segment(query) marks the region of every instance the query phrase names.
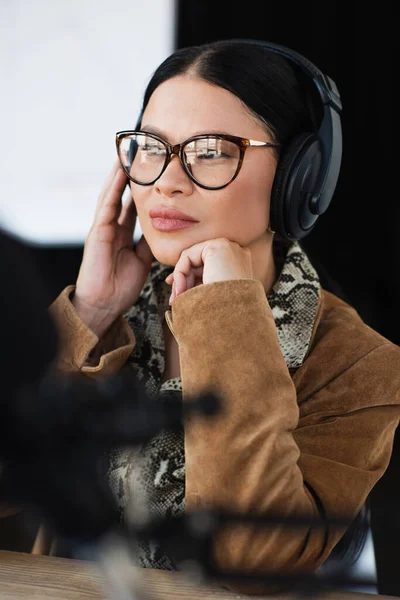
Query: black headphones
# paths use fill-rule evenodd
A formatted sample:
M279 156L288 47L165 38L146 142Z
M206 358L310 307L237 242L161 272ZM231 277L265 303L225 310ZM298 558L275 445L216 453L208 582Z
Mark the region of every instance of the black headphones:
M273 43L261 41L240 39L234 41L261 45L293 62L309 77L316 88L323 106L323 114L321 123L317 132L303 132L290 141L283 149L277 167L271 195L270 218L270 227L281 239L295 241L305 237L315 225L319 216L326 211L331 201L339 175L342 153L342 133L339 113L342 108L340 97L336 84L305 57L293 50Z
M339 175L342 153L342 133L339 113L342 108L339 92L334 81L322 72L304 56L286 47L265 41L246 39L236 39L231 41L262 46L294 63L313 81L323 106L323 114L321 123L317 132L303 132L290 141L283 149L278 163L271 193L270 218L270 229L276 233L279 238L288 241L294 241L305 237L315 225L319 216L326 211L331 201ZM141 114L136 125L140 128Z

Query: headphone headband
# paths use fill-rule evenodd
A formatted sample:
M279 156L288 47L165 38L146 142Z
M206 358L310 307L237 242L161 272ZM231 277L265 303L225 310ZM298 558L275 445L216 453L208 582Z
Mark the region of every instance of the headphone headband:
M335 83L331 78L326 75L308 59L296 51L284 46L270 42L265 42L260 40L244 39L239 38L228 40L237 43L242 43L254 45L258 45L286 58L293 62L303 70L311 78L312 78L321 98L323 104L330 104L336 111L340 111L342 108L339 92Z

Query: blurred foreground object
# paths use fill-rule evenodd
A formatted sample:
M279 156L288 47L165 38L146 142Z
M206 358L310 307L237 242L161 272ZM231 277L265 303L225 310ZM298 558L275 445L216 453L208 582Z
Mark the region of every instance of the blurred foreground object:
M57 334L47 310L45 285L41 280L39 270L28 249L20 240L0 228L0 279L1 283L0 306L2 341L1 369L2 387L0 401L4 403L7 390L12 390L21 385L31 383L43 375L48 366L55 356L57 348Z
M45 285L28 249L19 239L0 229L0 276L3 288L0 296L3 354L0 364L2 385L0 397L0 502L15 506L23 505L39 511L58 533L74 537L95 537L105 532L116 523L116 505L106 478L106 465L109 451L116 446L135 446L147 441L163 428L182 425L182 403L172 396L161 404L147 395L143 387L134 380L132 372L123 370L117 375L100 381L95 381L81 374L63 374L54 370L53 363L56 356L58 340L57 332L48 312ZM212 415L218 408L217 397L205 394L188 405L187 411Z
M162 403L148 396L129 370L122 369L118 375L100 380L93 380L81 374L62 374L53 370L58 340L55 327L50 318L40 276L27 251L17 239L0 232L0 274L3 287L0 302L5 356L0 363L3 386L0 398L0 502L36 512L57 536L70 541L76 557L94 559L107 575L113 598L133 598L135 575L135 544L140 537L159 541L175 558L178 568L201 581L209 579L236 581L298 589L301 594L311 595L329 587L376 584L365 580L361 582L347 577L340 564L322 578L312 573L279 573L267 571L256 574L220 571L212 561L213 542L222 527L255 522L266 529L279 523L290 528L303 527L347 527L350 523L346 518L311 520L307 515L289 519L276 515L241 515L215 509L186 514L182 518L150 519L118 525L117 506L106 476L109 451L117 446L137 446L149 440L162 429L182 426L184 414L192 413L198 418L210 418L221 409L221 399L210 393L192 399L184 405L173 394Z

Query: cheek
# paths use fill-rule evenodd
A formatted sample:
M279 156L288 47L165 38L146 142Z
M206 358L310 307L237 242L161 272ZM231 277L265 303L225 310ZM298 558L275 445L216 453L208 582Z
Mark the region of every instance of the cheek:
M214 226L218 228L220 233L217 237L226 237L235 241L244 246L248 244L254 239L266 231L269 223L270 201L270 186L260 185L257 178L252 182L239 181L237 186L231 189L229 194L222 196L221 194L220 202L215 202L214 220Z
M239 193L242 199L242 207L244 207L244 221L251 232L251 228L259 233L265 232L269 224L270 219L271 192L276 169L276 160L269 160L267 164L263 162L256 167L256 165L243 174L243 180L239 181L241 189Z
M144 217L145 213L144 209L145 199L145 195L144 191L141 187L131 183L131 192L134 203L136 207L137 215L140 223L142 229L145 221Z

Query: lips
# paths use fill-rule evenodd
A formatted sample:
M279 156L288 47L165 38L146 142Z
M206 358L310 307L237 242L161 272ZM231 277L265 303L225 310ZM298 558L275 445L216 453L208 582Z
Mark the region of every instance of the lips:
M194 218L176 209L172 209L160 207L155 207L150 210L149 213L153 227L157 230L166 232L189 228L199 222Z
M194 218L180 211L175 209L160 208L154 207L149 212L149 216L152 218L173 219L180 220L184 220L194 222L198 222Z

